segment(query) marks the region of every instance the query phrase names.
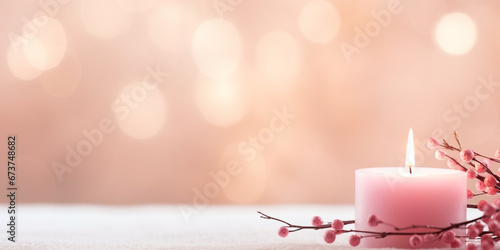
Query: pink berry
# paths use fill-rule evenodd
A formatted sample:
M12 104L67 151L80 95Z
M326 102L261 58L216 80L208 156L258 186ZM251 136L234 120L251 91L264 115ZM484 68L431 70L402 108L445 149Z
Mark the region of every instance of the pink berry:
M422 245L423 244L423 240L421 236L415 234L410 237L409 242L412 247L418 247Z
M487 244L482 245L484 244L481 244L481 250L493 250L494 248L494 243L485 243Z
M473 239L479 236L479 231L477 227L473 224L474 225L469 225L467 228L467 236L470 238L468 239Z
M355 247L359 245L361 240L360 236L356 235L351 235L349 239L349 244L354 247Z
M475 169L477 173L485 173L486 171L485 165L482 164L478 162L476 162L475 165Z
M452 169L458 170L462 170L463 169L455 160L450 158L450 159L447 160L447 166Z
M373 214L371 215L370 216L368 220L368 224L373 227L376 227L380 222L380 220L376 217L377 216Z
M471 161L474 157L474 152L472 150L468 149L465 149L460 152L460 156L461 160L467 163L471 162Z
M487 159L483 159L481 162L484 167L489 168L491 163L491 160L486 158Z
M489 217L493 215L496 211L496 210L491 204L487 203L486 203L483 208L483 212L486 217Z
M483 181L477 180L479 181L477 181L475 186L478 191L484 192L486 190L486 186Z
M496 195L498 191L497 190L495 187L487 187L485 190L485 192L489 195Z
M487 234L483 234L481 237L481 241L492 241L493 239L491 234L485 233Z
M498 149L495 153L495 158L500 159L500 149Z
M488 187L493 187L497 184L497 180L492 175L488 174L485 177L484 181L483 181L487 188Z
M453 248L458 248L462 246L462 242L457 238L455 238L455 239L451 244L450 242L450 247Z
M333 230L339 231L343 229L344 225L344 224L341 220L337 219L335 219L332 223L332 229L335 229Z
M323 224L323 220L318 216L314 216L312 220L312 224L314 227L318 227L322 225Z
M467 190L467 199L470 199L474 197L474 195L471 190Z
M329 230L326 231L324 235L324 241L329 244L333 243L334 242L336 238L336 234L334 230L329 229Z
M488 223L488 227L489 231L491 231L495 232L500 230L500 225L496 220L492 220Z
M289 233L288 227L287 229L285 226L281 226L283 227L280 227L278 232L279 236L283 238L287 237L287 236Z
M477 175L475 170L471 168L467 170L467 177L468 179L472 179L476 178Z
M478 229L480 235L482 233L484 228L484 224L479 221L478 221L473 225L477 228L475 229Z
M481 248L484 249L493 249L494 245L494 242L491 235L489 234L483 234L481 237Z
M496 221L500 224L500 213L497 212L490 218Z
M435 151L435 155L436 159L441 160L443 160L446 156L446 152L444 150L440 149L439 149Z
M428 243L434 241L436 238L437 237L433 234L428 234L424 235L424 241Z
M466 244L465 250L476 250L478 249L476 245L472 243L467 243L467 246Z
M427 146L428 148L433 150L438 148L440 146L439 141L435 138L430 138L427 142Z
M455 240L456 236L455 232L451 231L447 231L442 234L441 242L442 241L446 243L450 244Z
M477 203L477 207L479 211L484 211L484 206L489 203L485 200L481 200Z
M498 198L494 200L493 203L492 203L495 207L500 208L500 198Z

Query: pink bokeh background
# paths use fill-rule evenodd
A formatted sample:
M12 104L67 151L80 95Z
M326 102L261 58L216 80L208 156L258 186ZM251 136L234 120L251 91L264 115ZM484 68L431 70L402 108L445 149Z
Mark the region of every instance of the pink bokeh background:
M210 204L295 203L354 203L354 170L359 168L403 165L408 129L412 127L415 134L417 166L446 167L445 163L434 159L433 152L425 148L425 140L432 136L451 138L454 130L458 130L463 144L491 156L499 146L500 64L500 4L496 1L440 1L254 0L194 0L180 1L148 0L72 0L10 1L1 3L0 76L0 129L5 145L7 134L17 134L19 200L24 202L128 204L145 203L192 203L200 191ZM213 179L232 162L238 162L241 170L222 185ZM99 143L88 145L85 134L100 128L102 122L108 125L109 132L93 138ZM78 151L78 144L83 154L77 166L69 167L66 158L71 150ZM7 175L0 175L0 185L6 186ZM287 123L277 114L288 113L290 117Z

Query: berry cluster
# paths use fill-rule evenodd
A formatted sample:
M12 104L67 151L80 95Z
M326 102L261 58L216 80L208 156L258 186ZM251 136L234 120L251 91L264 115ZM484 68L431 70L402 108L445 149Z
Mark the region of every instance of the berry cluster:
M476 188L479 193L475 194L470 190L467 190L467 198L469 199L475 196L487 194L490 195L496 195L500 190L500 168L495 174L492 170L491 162L500 163L500 149L496 151L494 157L488 157L469 149L462 149L457 133L455 131L455 138L458 144L458 147L451 146L447 141L443 139L443 143L439 143L437 139L433 138L429 139L427 143L428 148L435 149L435 157L439 160L443 160L447 158L447 163L448 167L454 169L466 172L469 179L477 179ZM460 152L459 156L460 161L451 156L446 153L446 150Z
M363 238L371 237L378 238L384 238L389 236L402 235L410 236L409 243L412 247L419 248L430 242L440 241L446 243L453 248L465 246L467 250L481 249L485 250L494 249L495 243L500 241L500 197L492 203L482 200L476 205L468 203L467 207L477 209L484 214L474 219L456 223L452 223L446 227L438 227L430 225L413 225L405 227L397 227L381 220L375 215L371 215L368 219L368 225L375 227L382 223L395 229L389 232L382 232L351 229L345 229L344 225L355 224L354 220L343 221L336 219L329 223L325 223L319 216L312 217L312 226L295 225L280 219L258 212L262 218L278 221L285 224L277 230L280 237L287 237L289 233L305 229L326 229L323 237L326 243L330 244L334 242L338 234L351 233L349 240L350 246L358 246ZM500 163L500 149L496 151L494 157L489 157L469 149L463 149L459 140L457 132L455 132L455 138L459 147L452 146L445 140L441 143L435 138L428 139L427 146L431 149L436 150L435 157L439 160L448 159L447 164L450 168L466 172L469 179L477 179L476 188L480 193L474 194L471 190L467 190L467 198L486 194L495 195L500 192L500 168L496 175L492 170L491 162ZM455 151L459 152L460 161L449 155L446 151ZM424 228L430 231L424 232L415 230Z
M349 236L349 244L354 247L359 245L362 239L370 237L383 238L390 236L403 235L411 236L408 243L413 247L418 248L424 246L424 244L439 241L446 243L452 248L464 247L469 250L473 250L479 247L484 250L494 249L495 242L500 240L500 199L498 199L492 204L483 200L478 203L477 208L484 213L483 215L474 219L458 223L453 223L449 226L445 227L438 227L427 225L413 225L405 227L397 227L381 220L375 215L371 215L368 219L368 224L372 227L376 227L380 224L391 226L395 230L388 232L367 231L352 229L345 229L343 225L350 224L354 224L353 220L347 221L343 221L336 219L329 223L324 223L322 219L318 216L314 216L312 220L312 226L307 226L295 225L260 212L261 218L279 221L286 225L279 228L278 233L280 237L287 237L290 232L295 232L304 229L327 229L323 237L325 242L329 244L333 243L336 239L337 235L345 233L355 233ZM411 232L413 230L423 228L430 229L430 232ZM457 234L455 230L457 230L464 233Z

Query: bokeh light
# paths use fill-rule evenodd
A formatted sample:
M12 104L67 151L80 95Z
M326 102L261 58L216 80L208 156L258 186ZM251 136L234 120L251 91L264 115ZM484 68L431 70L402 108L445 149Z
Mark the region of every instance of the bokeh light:
M259 41L256 49L255 60L256 66L260 73L271 83L280 85L284 83L288 83L296 77L301 66L301 50L295 38L289 34L281 31L276 31L265 34Z
M162 93L156 88L152 89L151 85L146 85L143 83L138 83L124 86L117 98L113 103L112 108L115 114L120 127L124 133L134 138L141 139L148 139L158 134L163 129L166 118L167 106Z
M436 39L440 47L446 52L455 55L459 55L467 53L474 45L476 40L476 28L474 22L470 17L463 13L452 13L447 15L440 20L438 25L436 29Z
M305 37L312 42L321 43L326 43L331 41L337 33L340 27L340 18L339 13L334 5L327 1L323 0L314 0L307 3L300 12L298 20L300 30Z
M39 29L34 38L29 39L29 42L24 45L22 49L24 52L27 60L32 66L41 70L46 70L57 66L63 57L66 50L67 43L67 39L65 31L63 27L57 19L48 18L47 24L42 28Z
M78 55L72 50L68 49L60 64L55 68L46 71L40 76L40 80L43 84L46 91L51 95L57 97L67 97L72 95L76 90L80 84L82 72L81 65Z
M20 135L20 157L24 162L20 180L28 188L23 196L29 201L81 202L114 204L151 203L192 203L194 189L203 187L211 180L210 171L216 171L233 159L241 163L243 170L208 203L275 203L288 202L352 203L354 195L354 170L361 167L396 166L404 156L408 129L413 126L420 165L445 168L424 145L427 137L450 138L457 129L466 146L491 156L498 147L497 136L500 132L500 49L499 2L491 0L477 1L422 0L414 1L338 1L324 0L254 1L226 0L200 1L154 0L78 0L68 1L46 0L42 1L6 1L0 10L0 31L8 37L0 42L4 63L0 65L0 74L5 78L0 87L2 131ZM110 119L116 129L104 136L102 141L60 184L55 179L50 166L52 162L66 162L67 145L74 147L87 137L81 131L98 128L102 119ZM280 131L270 135L271 124L279 112L295 115ZM258 158L247 161L238 146L251 139ZM148 174L137 179L137 171L145 158L150 164L141 165L140 169ZM146 194L133 183L154 191ZM144 85L145 77L159 85ZM11 42L13 35L22 39L22 43Z
M325 146L320 143L318 139L305 138L300 134L303 132L288 130L273 141L272 149L273 151L268 163L269 181L271 188L282 201L290 203L301 201L311 202L315 201L326 202L330 202L341 190L343 186L343 181L346 177L342 176L341 166L333 160L331 155L325 150ZM314 195L319 193L323 195ZM329 190L326 192L322 191Z
M123 33L130 28L135 18L135 14L120 7L116 0L85 0L81 2L81 14L84 25L88 32L98 37L107 38L113 38Z
M235 26L230 22L220 19L211 19L205 21L199 25L194 35L192 43L192 53L200 71L205 74L205 75L215 79L221 79L229 76L238 68L242 47L240 35Z
M11 45L7 52L7 63L11 73L17 78L23 80L31 80L39 76L42 71L32 66L27 59L23 50L16 51Z
M176 51L183 41L186 41L184 36L179 35L184 33L186 28L186 24L189 20L187 10L180 5L170 1L169 4L160 6L154 10L149 18L148 29L150 38L155 45L164 50L171 51Z
M134 12L142 12L148 10L154 6L157 2L157 0L116 0L121 7L129 11Z
M199 109L207 121L218 126L229 126L241 121L245 114L246 110L246 103L241 89L236 81L232 80L222 80L206 81L200 80L197 87L197 101Z

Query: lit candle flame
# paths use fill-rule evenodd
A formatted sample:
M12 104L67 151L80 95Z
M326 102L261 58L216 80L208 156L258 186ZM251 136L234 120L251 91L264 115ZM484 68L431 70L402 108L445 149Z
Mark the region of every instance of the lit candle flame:
M406 155L406 159L405 166L409 168L410 175L412 172L412 167L415 167L415 163L414 146L413 132L411 128L410 129L408 137Z

